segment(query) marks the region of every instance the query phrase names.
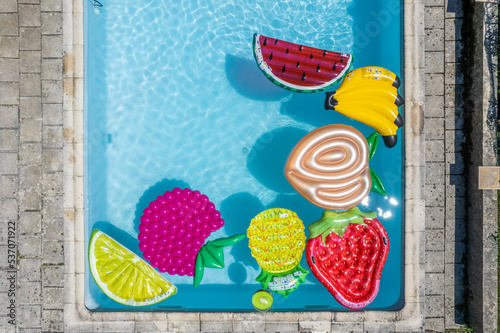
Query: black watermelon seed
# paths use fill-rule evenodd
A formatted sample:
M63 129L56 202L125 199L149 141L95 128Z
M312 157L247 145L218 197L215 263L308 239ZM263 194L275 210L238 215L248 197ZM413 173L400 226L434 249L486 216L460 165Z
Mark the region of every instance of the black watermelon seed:
M273 55L272 51L269 57L269 60L272 60L273 56Z
M286 51L286 54L289 54L289 49L287 47Z
M264 44L262 45L266 46L267 44L267 38L264 39Z
M311 52L310 59L313 59L313 54Z
M336 63L334 63L332 70L336 70Z
M326 49L325 51L324 49L323 57L325 57L327 53Z
M303 71L302 80L303 81L304 81L306 77L305 71L304 73Z
M277 45L278 44L278 40L276 38L274 44Z
M302 51L303 49L303 45L301 45L300 44L299 51Z
M343 57L341 57L341 61L339 62L343 63Z
M316 70L318 72L320 72L320 66L318 63Z
M296 65L297 69L300 65L299 61L297 61Z
M284 65L282 69L282 72L285 73L286 69L286 65Z

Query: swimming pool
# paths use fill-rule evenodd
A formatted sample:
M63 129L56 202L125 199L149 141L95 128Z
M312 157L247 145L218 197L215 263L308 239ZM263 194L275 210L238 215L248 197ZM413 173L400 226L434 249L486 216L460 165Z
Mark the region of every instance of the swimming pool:
M334 123L352 125L367 136L374 132L371 128L331 111L323 110L324 93L308 94L292 93L274 86L260 72L252 55L252 37L255 32L324 49L354 54L354 68L371 65L388 68L402 78L403 59L402 50L401 1L290 1L273 2L260 0L251 5L244 1L234 0L219 5L216 1L153 1L132 3L106 0L97 14L89 3L85 2L85 164L85 218L87 243L92 230L98 227L141 256L137 239L139 220L143 209L159 195L176 187L196 189L207 195L220 211L226 223L224 228L211 235L209 239L245 232L252 218L264 209L275 207L292 209L307 225L321 217L322 210L301 197L284 178L283 167L290 151L305 134L318 127ZM139 310L192 311L252 311L251 296L261 285L255 280L260 270L245 240L226 251L226 267L222 270L206 270L202 285L194 290L191 277L165 276L179 288L178 294L161 303ZM362 210L376 211L390 238L391 248L382 276L379 295L366 309L399 309L403 306L404 144L402 131L397 146L389 150L381 145L371 165L383 180L388 192L385 198L373 193L360 206ZM305 282L287 298L274 294L274 310L294 311L345 310L310 273ZM112 301L97 287L86 265L85 303L89 309L98 311L137 310ZM308 268L304 256L300 265Z

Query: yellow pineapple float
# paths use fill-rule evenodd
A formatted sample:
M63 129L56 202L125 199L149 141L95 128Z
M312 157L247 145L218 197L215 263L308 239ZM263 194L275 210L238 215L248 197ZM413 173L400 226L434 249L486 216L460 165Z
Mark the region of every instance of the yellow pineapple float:
M255 279L262 284L263 288L282 294L286 297L302 283L305 282L305 277L308 271L301 267L300 263L305 245L305 240L304 225L295 212L286 209L274 208L262 212L253 218L247 231L247 235L252 256L256 259L263 272Z

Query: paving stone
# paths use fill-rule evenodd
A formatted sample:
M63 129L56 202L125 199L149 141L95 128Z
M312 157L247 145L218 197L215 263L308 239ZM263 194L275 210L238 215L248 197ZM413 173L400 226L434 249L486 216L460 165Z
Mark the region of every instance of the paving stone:
M455 19L454 18L450 19L446 19L445 22L445 40L449 40L451 41L458 40L462 40L462 36L461 31L463 23L463 19L459 18Z
M41 269L40 271L41 263L41 259L19 259L19 269L18 278L20 282L26 281L37 282L41 280Z
M445 285L450 286L458 285L463 287L464 283L465 273L465 265L460 263L456 264L451 263L449 264L445 264Z
M42 284L44 287L63 287L64 285L64 266L54 265L45 265L47 266L42 266Z
M446 226L446 242L456 242L465 241L466 235L466 224L465 219L455 219L451 220L446 220L445 224Z
M63 51L62 48L62 36L60 35L43 35L42 38L42 57L45 58L62 58Z
M430 230L426 230L426 251L444 251L444 230L434 229Z
M467 248L465 243L463 242L446 242L445 245L445 264L455 264L464 263L465 261Z
M64 140L63 134L63 130L62 126L43 126L43 147L46 148L62 148Z
M21 121L20 128L20 138L21 142L40 142L41 138L42 128L41 119L25 119Z
M41 97L21 97L20 100L20 107L19 105L20 113L20 117L23 118L29 118L40 119L42 118L41 103Z
M16 153L6 152L2 152L4 153L0 153L0 174L7 175L12 175L17 174L18 154Z
M24 4L40 4L40 0L20 0L17 2Z
M446 0L446 7L445 18L462 18L463 16L463 4L461 0Z
M425 311L426 315L425 316L427 322L427 318L435 318L444 317L444 295L435 296L433 295L428 295L430 296L425 296Z
M445 331L444 322L444 318L426 318L424 323L425 325L425 332L443 332Z
M37 27L41 26L40 6L36 5L20 4L19 7L19 24L20 26L31 27Z
M43 302L43 306L42 304L43 309L63 309L64 295L64 289L62 288L50 287L45 287L45 285L42 292Z
M51 35L62 34L63 30L63 17L62 12L43 12L41 16L42 18L42 34L47 35Z
M63 99L62 83L61 81L43 80L42 83L42 99L43 103L62 103Z
M63 159L62 149L44 149L43 160L43 169L46 171L62 171L63 169L62 161Z
M452 62L450 63L446 63L445 66L445 84L459 85L464 84L464 78L463 74L459 69L459 64L457 63Z
M64 248L63 242L59 242L51 240L45 240L45 238L42 242L42 248L43 262L53 264L64 264L64 253L63 246Z
M17 315L17 322L20 328L29 328L33 327L35 328L41 326L41 305L19 305Z
M61 241L65 240L64 239L63 235L64 231L64 223L62 219L63 218L58 218L46 219L44 214L42 235L44 240Z
M42 160L42 152L41 143L23 143L21 144L20 155L20 159L21 165L40 165Z
M443 185L434 184L430 184L425 186L425 194L426 204L430 206L431 205L435 207L444 207L445 203L445 186Z
M425 125L426 139L431 140L443 140L444 138L444 118L433 118L432 120L430 119L427 120Z
M445 88L445 107L450 108L463 108L464 106L463 93L464 95L464 86L462 85L446 85Z
M425 269L426 273L444 273L444 251L437 251L429 252L431 251L426 251L425 256L426 254L426 264Z
M425 141L426 149L425 153L426 161L429 162L444 162L444 155L445 149L444 140L427 140Z
M19 61L16 59L6 58L4 59L0 58L0 81L7 81L5 82L14 81L19 81Z
M0 129L0 151L17 151L18 149L18 132L17 130L5 129Z
M461 197L447 197L446 200L446 219L449 220L458 219L462 219L466 217L466 215L465 198Z
M8 104L6 105L15 104L19 104L19 83L17 82L0 82L0 104Z
M455 152L451 153L446 153L445 158L446 156L446 166L447 174L458 175L464 174L464 164L463 157L460 153L456 153ZM461 180L461 178L459 178L455 177L454 181ZM456 184L453 181L452 184Z
M444 6L444 0L427 0L425 3L425 7L438 6L442 6L440 7Z
M39 28L25 27L20 27L20 50L28 51L29 50L36 51L40 51L42 48L41 30Z
M17 220L18 210L18 205L16 200L14 199L0 199L0 220L9 221L15 221Z
M448 63L456 63L460 58L461 60L463 49L463 43L459 41L445 41L445 62Z
M425 35L426 33L425 42L425 50L428 51L444 51L444 29L425 29Z
M62 1L60 0L41 0L41 7L42 11L62 11Z
M0 0L0 12L4 13L13 12L17 12L18 8L17 7L17 0Z
M462 129L464 128L464 112L462 108L446 108L445 111L445 129L449 130Z
M40 74L30 74L22 73L24 74L20 74L19 86L20 92L20 96L40 96L41 94L41 79Z
M21 211L40 210L41 208L41 190L37 188L30 188L28 189L21 189L19 192L19 208Z
M41 51L20 51L19 60L20 73L40 73L41 71Z
M445 94L444 93L444 74L429 74L425 76L425 94L431 96L431 95L438 96Z
M444 52L440 51L436 52L425 52L425 73L429 74L430 73L444 73Z
M62 59L54 59L50 58L48 59L44 59L43 63L42 64L42 79L47 80L62 80L62 74L63 68Z
M63 109L62 104L43 104L43 124L46 125L62 125L63 113Z
M20 177L20 188L23 189L36 187L37 188L41 186L41 173L40 166L33 165L29 165L27 166L21 166L20 169L19 173Z
M19 333L42 333L42 332L41 328L20 328L19 331Z
M353 333L359 333L364 332L363 326L362 322L349 323L337 322L332 322L331 325L331 333L344 333L348 332Z
M444 14L444 7L426 7L425 10L425 19L424 17L426 29L427 28L435 28L444 29L444 22L443 18Z
M18 179L17 175L0 175L0 198L15 198L17 195Z
M63 332L64 330L64 320L63 311L61 310L43 310L42 313L42 330L44 331L57 332Z
M19 37L12 37L0 36L0 57L5 58L18 58L19 54Z
M42 217L40 212L29 212L20 212L19 215L18 230L20 235L23 234L36 234L41 235L41 221Z
M447 197L463 197L465 196L466 188L465 180L461 183L461 179L466 179L458 175L454 175L449 178L453 178L457 179L451 181L451 185L447 185L446 194L447 192Z
M0 105L0 128L16 128L19 126L18 113L18 106L16 105L9 106L5 105Z
M425 286L425 294L428 295L443 295L444 293L444 273L426 273L425 278L426 279Z
M445 225L445 208L443 207L426 207L425 211L426 211L425 225L426 229L443 229Z
M0 35L5 36L19 36L18 15L17 13L0 13Z
M26 304L41 303L41 295L42 289L41 282L23 282L18 284L18 296L17 294L19 304Z
M42 254L41 245L41 236L32 234L18 234L18 248L20 256L28 258L40 258Z

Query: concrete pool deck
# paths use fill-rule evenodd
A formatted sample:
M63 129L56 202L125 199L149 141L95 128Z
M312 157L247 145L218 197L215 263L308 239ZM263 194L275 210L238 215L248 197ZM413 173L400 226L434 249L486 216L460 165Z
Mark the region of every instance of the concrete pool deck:
M468 17L464 15L464 6L475 6L475 14L484 24L477 27L476 38L483 40L496 29L496 4L482 4L457 0L405 0L404 24L405 42L405 128L406 151L405 308L397 312L234 313L92 313L85 308L83 299L84 283L83 120L83 0L0 0L0 248L4 256L0 266L0 332L129 332L184 331L286 332L311 331L353 332L442 332L447 328L459 328L469 319L478 332L496 332L497 322L496 255L495 224L491 222L492 205L496 211L496 192L492 190L476 193L473 182L468 184L467 177L474 152L467 154L467 142L475 130L468 130L468 122L476 116L465 116L469 107L463 93L469 76L461 71L460 60L463 56ZM480 166L493 166L491 139L496 133L490 128L479 140L482 150ZM478 77L487 79L492 75L490 65L496 66L496 55L482 53L482 46L474 50L485 62ZM486 85L477 88L485 100L481 110L491 108L490 91L495 89ZM469 205L480 195L482 215L473 215ZM10 304L14 304L15 325L9 324ZM482 223L476 223L477 227L467 227L474 216L481 216ZM472 254L481 262L476 271L468 257ZM17 258L11 266L9 248ZM16 228L9 236L9 227L13 224Z

